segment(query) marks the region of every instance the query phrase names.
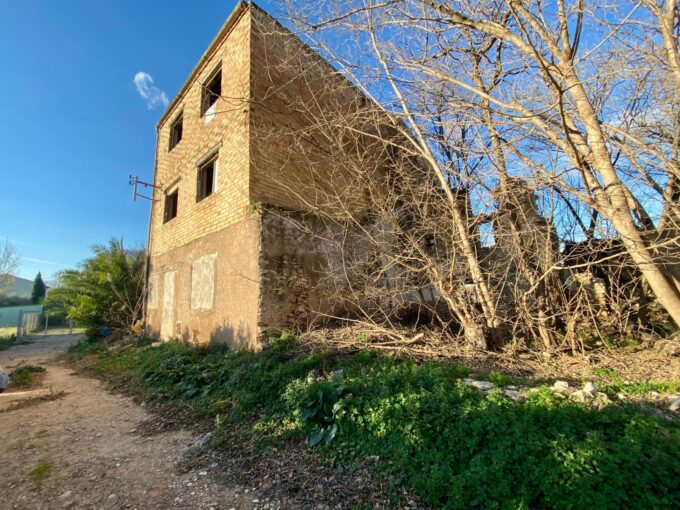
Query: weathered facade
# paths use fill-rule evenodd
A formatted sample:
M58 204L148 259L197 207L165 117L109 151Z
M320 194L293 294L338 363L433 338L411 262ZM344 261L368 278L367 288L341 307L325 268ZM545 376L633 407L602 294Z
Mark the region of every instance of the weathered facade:
M343 102L358 94L330 72L330 66L265 13L251 4L239 3L158 123L154 199L150 218L148 291L145 323L149 332L164 339L179 338L193 343L225 343L235 347L258 349L267 333L306 325L312 310L319 312L327 307L312 288L323 261L304 234L276 215L276 210L306 210L316 184L305 176L310 159L304 151L290 151L286 137L271 136L281 131L302 130L310 122L307 117L292 105L300 97L325 101L319 80L330 80L341 86L333 91L333 100ZM308 190L301 184L295 194L282 181L308 183ZM305 153L305 160L295 158L295 153ZM345 90L345 97L338 97L338 90Z

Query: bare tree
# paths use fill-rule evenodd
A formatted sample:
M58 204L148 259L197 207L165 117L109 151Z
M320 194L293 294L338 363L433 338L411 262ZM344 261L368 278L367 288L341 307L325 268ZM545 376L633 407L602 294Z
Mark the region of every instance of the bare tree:
M321 6L291 0L286 3L290 26L307 40L368 98L375 118L371 133L385 147L374 151L404 154L402 162L392 160L392 173L401 173L391 201L377 192L371 195L371 206L393 217L382 237L397 230L398 207L420 211L422 231L413 237L412 249L435 231L456 271L442 271L441 256L429 272L395 250L385 265L427 276L471 338L502 336L507 328L525 330L551 347L558 341L554 333L571 328L584 303L583 293L570 293L564 285L557 240L590 241L593 253L630 266L626 281L639 281L638 274L675 322L680 323L680 281L678 273L680 112L677 2L612 0L606 4L561 0L550 6L535 0L483 0L474 3L429 0L387 1L376 0L324 1ZM298 101L298 108L310 112L307 134L328 132L372 136L362 114L319 114L319 107ZM632 291L620 273L609 289ZM484 250L485 231L498 246L490 251ZM599 261L590 256L575 264L582 269ZM406 171L405 159L427 173ZM598 240L614 240L605 251ZM332 209L337 212L342 197L337 195ZM380 126L391 125L390 137ZM361 172L372 173L364 161ZM422 200L427 206L408 200Z
M17 250L15 246L8 241L2 241L0 244L0 284L5 280L7 276L14 275L17 271L20 265L21 257L21 253Z

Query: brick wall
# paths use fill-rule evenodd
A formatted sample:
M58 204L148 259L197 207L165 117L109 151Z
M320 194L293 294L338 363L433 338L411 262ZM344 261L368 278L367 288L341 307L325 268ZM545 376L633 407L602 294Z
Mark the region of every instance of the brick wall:
M230 28L226 37L219 43L206 61L201 64L188 88L178 99L159 124L155 178L156 189L151 218L150 252L152 256L160 255L171 249L232 225L246 217L249 207L249 154L248 150L249 130L249 83L250 17L245 10ZM196 202L198 163L216 147L218 151L218 167L215 193L199 202ZM202 85L221 64L222 71L222 98L217 100L215 117L207 125L201 111L201 99ZM178 217L163 223L164 198L166 191L175 184L179 185ZM171 125L181 112L183 116L183 138L173 149L168 150Z
M259 216L251 210L249 196L249 117L250 81L249 64L250 42L250 15L243 5L239 5L222 29L159 124L155 176L155 200L152 207L149 244L150 262L150 280L155 288L147 307L147 326L149 333L166 338L177 338L194 343L226 343L236 347L258 348L257 318L259 297L258 266L259 238ZM207 123L201 107L203 85L220 65L222 70L221 95L216 104L214 117ZM212 195L197 202L199 164L216 151L217 156L216 189ZM165 192L176 185L179 189L178 212L174 219L164 223ZM171 126L181 113L183 120L182 140L169 151Z
M351 158L358 162L357 154L362 150L363 140L349 138L345 116L358 112L363 101L358 91L334 71L330 65L296 37L259 9L255 7L252 11L251 68L251 135L250 156L251 160L250 189L251 201L297 210L306 210L325 203L338 193L342 193L355 183L347 164Z
M151 333L192 342L223 342L258 349L264 331L307 326L315 312L333 309L317 291L318 275L329 268L322 245L266 211L270 206L307 211L333 196L361 186L347 169L351 166L359 167L374 156L363 138L342 130L327 129L336 118L342 125L342 114L359 112L363 103L357 91L334 73L328 64L258 8L239 4L159 123L155 177L156 187L150 226L150 280L154 286L153 299L148 302L147 325ZM218 156L216 192L202 201L196 202L199 163L215 150ZM217 101L215 117L207 124L201 112L202 86L220 65L222 70L222 97ZM164 223L165 192L177 185L180 192L176 218ZM201 263L201 281L207 278L208 287L196 289L192 274L200 260L214 260L214 280L206 277L211 270ZM180 113L183 117L183 139L169 151L170 128ZM192 307L191 294L201 295L201 307ZM208 308L209 292L214 292L213 308Z

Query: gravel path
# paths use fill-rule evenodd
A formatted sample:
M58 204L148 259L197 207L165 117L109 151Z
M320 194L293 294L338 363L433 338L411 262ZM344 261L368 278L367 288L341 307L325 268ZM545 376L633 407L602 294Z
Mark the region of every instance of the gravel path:
M7 391L0 396L0 507L10 509L98 508L107 509L164 509L168 508L215 509L251 509L259 507L250 491L218 480L217 464L199 465L187 472L180 473L176 466L186 446L197 439L195 434L185 431L172 431L149 435L140 432L153 417L129 398L108 393L99 381L80 376L54 361L72 343L81 338L77 335L35 337L32 343L18 345L0 353L0 364L9 372L23 364L39 365L48 369L39 387L26 391Z

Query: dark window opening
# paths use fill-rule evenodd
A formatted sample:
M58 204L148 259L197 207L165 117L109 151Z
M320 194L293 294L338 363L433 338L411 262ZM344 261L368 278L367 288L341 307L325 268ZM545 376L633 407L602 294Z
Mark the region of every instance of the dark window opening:
M180 142L182 138L183 126L183 117L181 114L175 121L172 125L170 135L169 150L171 150Z
M203 85L202 98L202 107L201 111L204 115L208 109L214 104L221 95L221 70L219 70Z
M164 223L169 221L177 216L178 206L178 189L177 189L165 195Z
M197 201L200 201L212 194L215 190L215 173L217 161L217 157L210 161L199 168L198 177L198 184Z

